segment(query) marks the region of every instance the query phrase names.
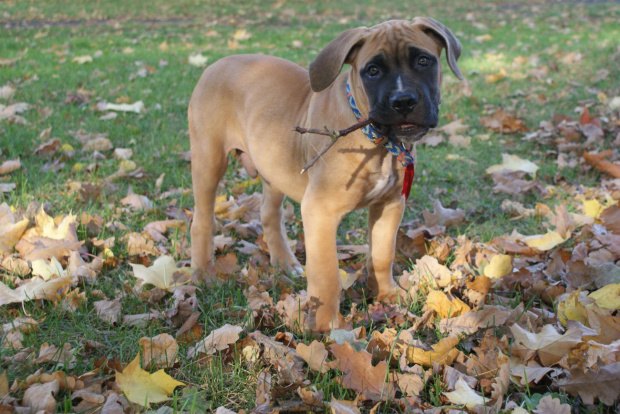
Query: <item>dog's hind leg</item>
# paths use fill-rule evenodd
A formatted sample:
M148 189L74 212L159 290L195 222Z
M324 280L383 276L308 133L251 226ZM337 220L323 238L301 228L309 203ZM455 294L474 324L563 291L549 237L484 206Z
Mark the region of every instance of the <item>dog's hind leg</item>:
M228 154L219 139L208 137L213 131L201 131L193 124L190 111L189 124L191 147L191 166L195 205L193 220L191 228L191 259L192 267L207 270L213 261L214 255L214 247L213 240L215 223L214 208L218 184L225 172L228 164Z
M271 264L280 268L290 275L298 275L302 273L303 269L288 245L284 224L282 206L284 194L270 186L267 182L263 182L263 199L260 212L262 225L263 225L264 236L268 246L271 258Z

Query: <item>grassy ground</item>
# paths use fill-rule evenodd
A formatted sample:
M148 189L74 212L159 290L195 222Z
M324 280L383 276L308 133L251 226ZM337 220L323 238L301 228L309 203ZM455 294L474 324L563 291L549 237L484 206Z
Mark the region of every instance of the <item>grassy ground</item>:
M189 150L186 110L191 92L203 69L188 64L188 55L199 52L211 62L234 53L260 53L276 55L307 66L322 46L343 30L360 25L372 25L391 18L436 17L453 30L464 45L459 65L467 80L460 82L446 72L440 125L459 118L470 127L462 134L472 138L469 147L446 145L419 148L417 174L404 220L420 219L424 208L432 209L433 198L468 211L468 223L449 231L486 242L515 228L525 235L546 232L539 219L513 221L498 208L506 195L494 194L485 168L501 161L501 153L507 150L538 163L540 179L552 185L560 174L553 155L541 144L491 132L490 139L479 139L488 132L478 121L489 107L504 107L523 118L530 129L558 114L576 117L575 108L596 100L599 90L617 96L620 76L618 47L620 6L617 2L554 2L546 5L535 1L455 2L422 0L413 5L403 1L320 2L242 2L208 1L142 2L135 0L99 2L5 1L0 4L0 58L19 60L0 67L0 86L10 84L17 90L7 103L28 102L32 107L23 114L27 125L0 121L0 161L20 158L23 168L2 180L17 183L16 189L0 195L0 201L24 211L30 202L46 203L54 215L85 212L100 215L105 222L120 221L131 230L140 232L148 222L165 219L168 207L193 208L192 193L156 200L156 179L165 172L161 190L192 188L189 164L177 155ZM112 327L97 318L91 299L72 313L39 301L0 308L0 322L5 323L21 313L45 322L39 330L25 336L24 345L38 347L43 343L80 345L83 338L102 342L104 347L90 351L86 357L79 358L74 373L91 371L95 360L117 356L125 364L139 352L138 338L177 331L159 320L145 327ZM182 345L180 365L173 370L175 379L198 386L207 406L251 409L254 405L257 368L245 363L230 364L220 359L205 367L184 358L187 345ZM89 299L95 298L95 289L112 298L121 291L130 292L123 302L123 314L143 313L163 305L146 303L128 288L134 284L125 244L117 242L112 250L122 264L99 274L97 284L82 287ZM243 318L230 317L230 309L246 310L246 299L235 282L198 291L200 322L206 333L225 324L243 323ZM84 152L70 131L106 133L115 147L134 149L132 158L144 172L144 179L118 179L112 188L101 183L119 168L119 161L109 155L95 160L91 152ZM146 109L140 114L125 113L112 120L101 120L95 106L98 101L130 103L142 100ZM341 228L341 241L364 243L365 214L356 212L347 217ZM147 212L122 210L118 201L131 189L154 200L154 208ZM601 178L597 172L570 168L561 172L562 179L576 185L592 186ZM535 59L551 68L538 82L521 75L529 66L514 66L520 58ZM329 395L349 400L356 395L323 376L311 379ZM51 137L74 147L47 157L34 155L34 149ZM100 198L85 200L70 191L70 181L102 186ZM8 371L9 382L32 374L31 365ZM60 394L58 411L72 412L70 393ZM233 185L245 182L243 176L230 172L225 190L231 195ZM252 35L231 48L230 39L241 29ZM506 78L489 84L484 77L506 70ZM532 207L540 198L532 193L518 200ZM40 169L55 160L65 165L56 171ZM95 57L91 63L79 64L72 59L87 55ZM123 236L103 228L95 237ZM552 205L565 201L559 194L546 202ZM12 356L16 351L0 348L0 356ZM85 239L88 231L80 226L77 233ZM42 140L40 133L50 127L52 132ZM425 401L432 401L433 391L428 388ZM615 137L607 136L604 144L608 148ZM270 295L276 299L281 291L274 288ZM187 260L183 249L175 258ZM246 191L252 193L258 187L252 184ZM278 325L269 334L285 329ZM398 409L383 405L385 412ZM568 210L577 211L570 200Z

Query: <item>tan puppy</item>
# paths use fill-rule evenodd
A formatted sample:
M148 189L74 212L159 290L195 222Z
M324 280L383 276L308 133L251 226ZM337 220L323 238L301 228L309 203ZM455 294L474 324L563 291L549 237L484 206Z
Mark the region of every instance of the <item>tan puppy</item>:
M389 21L370 28L362 27L346 31L326 46L311 64L308 71L286 60L262 55L240 55L223 58L206 69L193 92L188 111L195 209L192 227L192 266L207 269L213 260L214 206L217 186L227 167L229 151L237 151L249 176L261 176L263 184L262 224L272 263L290 274L302 273L302 268L287 244L282 215L282 202L285 195L300 203L305 237L307 288L313 304L307 326L314 331L326 331L337 327L341 289L336 248L337 229L344 215L355 209L369 207L369 256L367 260L368 284L379 300L391 300L399 293L392 276L396 234L405 208L405 198L401 193L405 168L383 145L375 145L360 129L342 138L306 173L300 176L300 170L330 139L320 135L301 135L291 130L294 126L341 129L354 125L357 120L347 97L347 81L362 116L370 118L377 133L408 148L431 128L437 126L442 70L439 61L441 50L445 48L449 66L458 78L462 78L456 62L461 52L460 44L451 31L438 21L428 18L416 18L411 21ZM350 64L351 68L339 76L344 63Z

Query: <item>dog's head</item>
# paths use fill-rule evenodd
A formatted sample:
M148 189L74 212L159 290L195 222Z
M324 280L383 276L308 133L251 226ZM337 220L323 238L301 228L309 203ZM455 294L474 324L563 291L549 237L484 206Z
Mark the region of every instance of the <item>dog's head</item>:
M390 21L368 28L363 27L347 30L327 45L312 62L309 69L311 87L316 92L325 89L336 79L345 63L352 65L351 87L361 110L369 115L378 133L400 141L411 142L418 140L431 128L436 127L438 120L438 107L441 101L440 90L442 71L439 59L442 49L446 49L447 60L450 68L458 78L463 79L456 62L461 53L461 45L452 32L441 23L433 19L416 17L411 21Z

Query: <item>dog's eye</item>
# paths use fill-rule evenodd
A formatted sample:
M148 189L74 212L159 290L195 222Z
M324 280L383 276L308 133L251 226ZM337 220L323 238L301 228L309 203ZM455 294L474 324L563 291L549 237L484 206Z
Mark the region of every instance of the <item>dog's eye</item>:
M428 66L430 62L430 59L424 56L422 56L418 58L418 64L421 66Z
M380 71L378 67L374 65L372 65L367 68L367 73L369 76L374 77L378 75Z

